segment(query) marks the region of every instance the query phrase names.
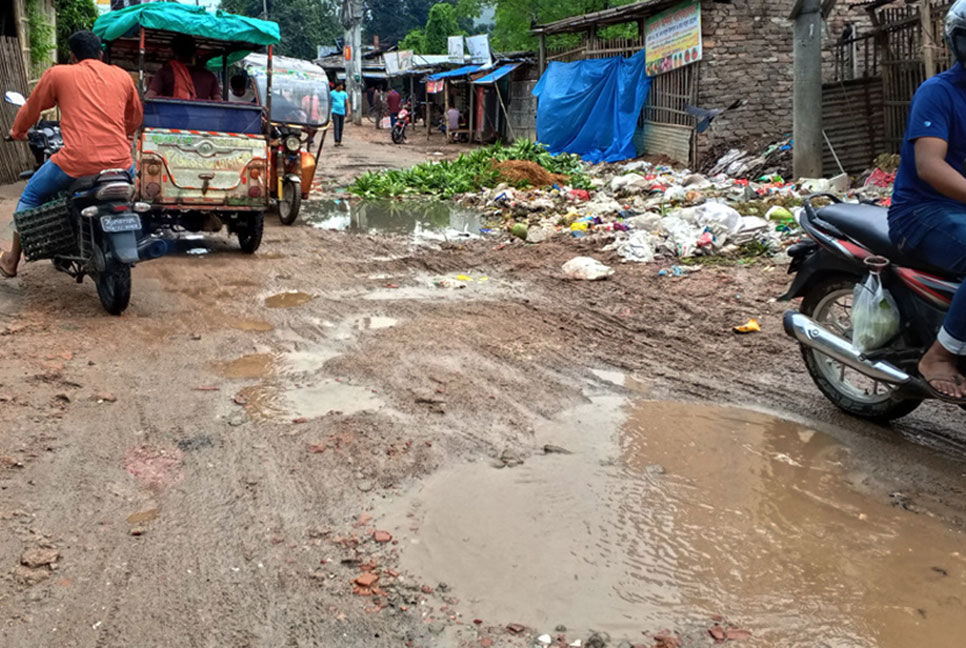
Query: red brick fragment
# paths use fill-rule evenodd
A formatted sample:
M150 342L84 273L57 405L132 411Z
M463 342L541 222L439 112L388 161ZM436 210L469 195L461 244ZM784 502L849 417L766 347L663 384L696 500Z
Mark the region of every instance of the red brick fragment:
M356 578L354 582L361 587L366 588L370 588L379 580L379 576L371 572L365 572Z
M373 537L374 540L379 543L389 543L392 539L392 535L386 531L378 530L374 532Z

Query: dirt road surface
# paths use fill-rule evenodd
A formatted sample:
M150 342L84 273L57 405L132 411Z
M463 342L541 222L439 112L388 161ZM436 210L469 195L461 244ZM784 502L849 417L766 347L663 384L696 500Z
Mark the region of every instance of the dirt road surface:
M571 436L552 431L562 415L600 402L683 401L694 407L721 403L774 412L808 426L803 442L818 430L839 450L819 480L860 498L820 524L824 540L802 533L797 541L832 549L851 525L880 510L894 524L929 525L936 538L966 529L962 452L966 442L960 410L929 404L890 428L861 423L836 412L813 387L794 347L781 331L783 267L708 267L686 277L658 278L659 265L624 265L589 242L563 241L530 246L496 237L458 243L417 243L407 237L321 231L301 224L285 228L269 217L264 243L256 256L242 256L233 240L216 240L209 255L171 255L135 268L132 304L121 318L103 314L90 280L78 286L44 262L23 266L20 277L0 284L0 646L30 647L530 646L542 633L585 642L605 621L579 611L539 628L537 611L519 608L482 619L480 610L498 610L501 593L553 575L517 565L487 601L475 600L458 579L444 584L404 564L419 534L405 522L423 481L445 473L468 484L540 465L548 441L576 448L610 429L620 404L587 414ZM928 598L933 578L962 586L962 557L939 553L947 563L922 564L924 602L896 604L885 586L876 602L933 646L960 645L962 594ZM324 158L324 177L345 179L367 165L404 165L433 152L364 142L349 128L346 147ZM680 637L682 646L709 644L721 617L683 618L669 614L663 624L649 618L607 645L664 645L662 637ZM715 443L697 433L677 452L645 462L649 474L686 473L710 446L725 465L722 480L738 488L741 477L726 466L751 445ZM617 269L608 282L574 282L561 277L560 266L576 254L591 254ZM736 645L779 645L763 640L789 620L756 617L737 606L717 611L753 633ZM586 531L579 519L558 525L551 516L533 534L507 529L507 543L542 546L555 536ZM864 641L839 645L904 646L872 623L855 632ZM590 458L599 442L574 455L560 482L599 462ZM673 440L678 413L650 439L657 457L662 439ZM753 316L763 324L761 333L738 337L730 329ZM18 188L4 187L0 214L9 218ZM462 504L468 511L488 497L481 491ZM471 544L480 526L469 526L458 541ZM789 553L785 571L807 554ZM802 636L802 645L821 645L821 637ZM785 600L790 615L810 613ZM646 496L628 509L650 506Z

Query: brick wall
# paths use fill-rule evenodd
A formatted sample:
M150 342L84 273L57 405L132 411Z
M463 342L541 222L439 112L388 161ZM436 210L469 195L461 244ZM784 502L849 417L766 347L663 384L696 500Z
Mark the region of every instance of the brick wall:
M705 108L725 107L740 97L748 100L745 105L716 119L708 132L698 135L699 160L727 145L752 150L777 140L792 131L793 69L793 56L792 22L788 20L793 0L734 0L730 4L702 0L703 57L698 90L698 105Z

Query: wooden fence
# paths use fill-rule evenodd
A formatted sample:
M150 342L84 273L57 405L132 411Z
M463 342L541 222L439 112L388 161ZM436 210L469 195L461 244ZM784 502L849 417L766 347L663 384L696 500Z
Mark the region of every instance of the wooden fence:
M0 37L0 93L12 90L27 95L28 91L27 77L22 54L18 39L14 37ZM0 156L0 183L8 183L15 182L22 171L33 168L34 159L25 143L0 142L2 149ZM0 102L0 130L4 135L9 132L17 112L17 108L5 102Z

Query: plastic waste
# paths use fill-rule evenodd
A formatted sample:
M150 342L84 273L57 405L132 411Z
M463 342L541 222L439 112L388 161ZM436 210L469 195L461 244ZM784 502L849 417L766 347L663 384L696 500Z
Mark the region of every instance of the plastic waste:
M625 238L620 238L603 248L605 251L614 250L626 261L637 262L650 262L654 260L655 256L655 237L647 231L643 230L636 230Z
M896 303L889 291L882 286L881 279L877 272L871 272L865 282L855 285L852 313L852 343L862 353L878 349L898 334L900 324L900 314Z
M748 322L743 325L733 327L733 332L741 334L746 334L756 332L760 332L761 328L759 324L756 319L752 318L748 320Z
M570 279L587 280L592 281L605 279L614 274L614 270L591 257L578 256L563 264L562 270Z

